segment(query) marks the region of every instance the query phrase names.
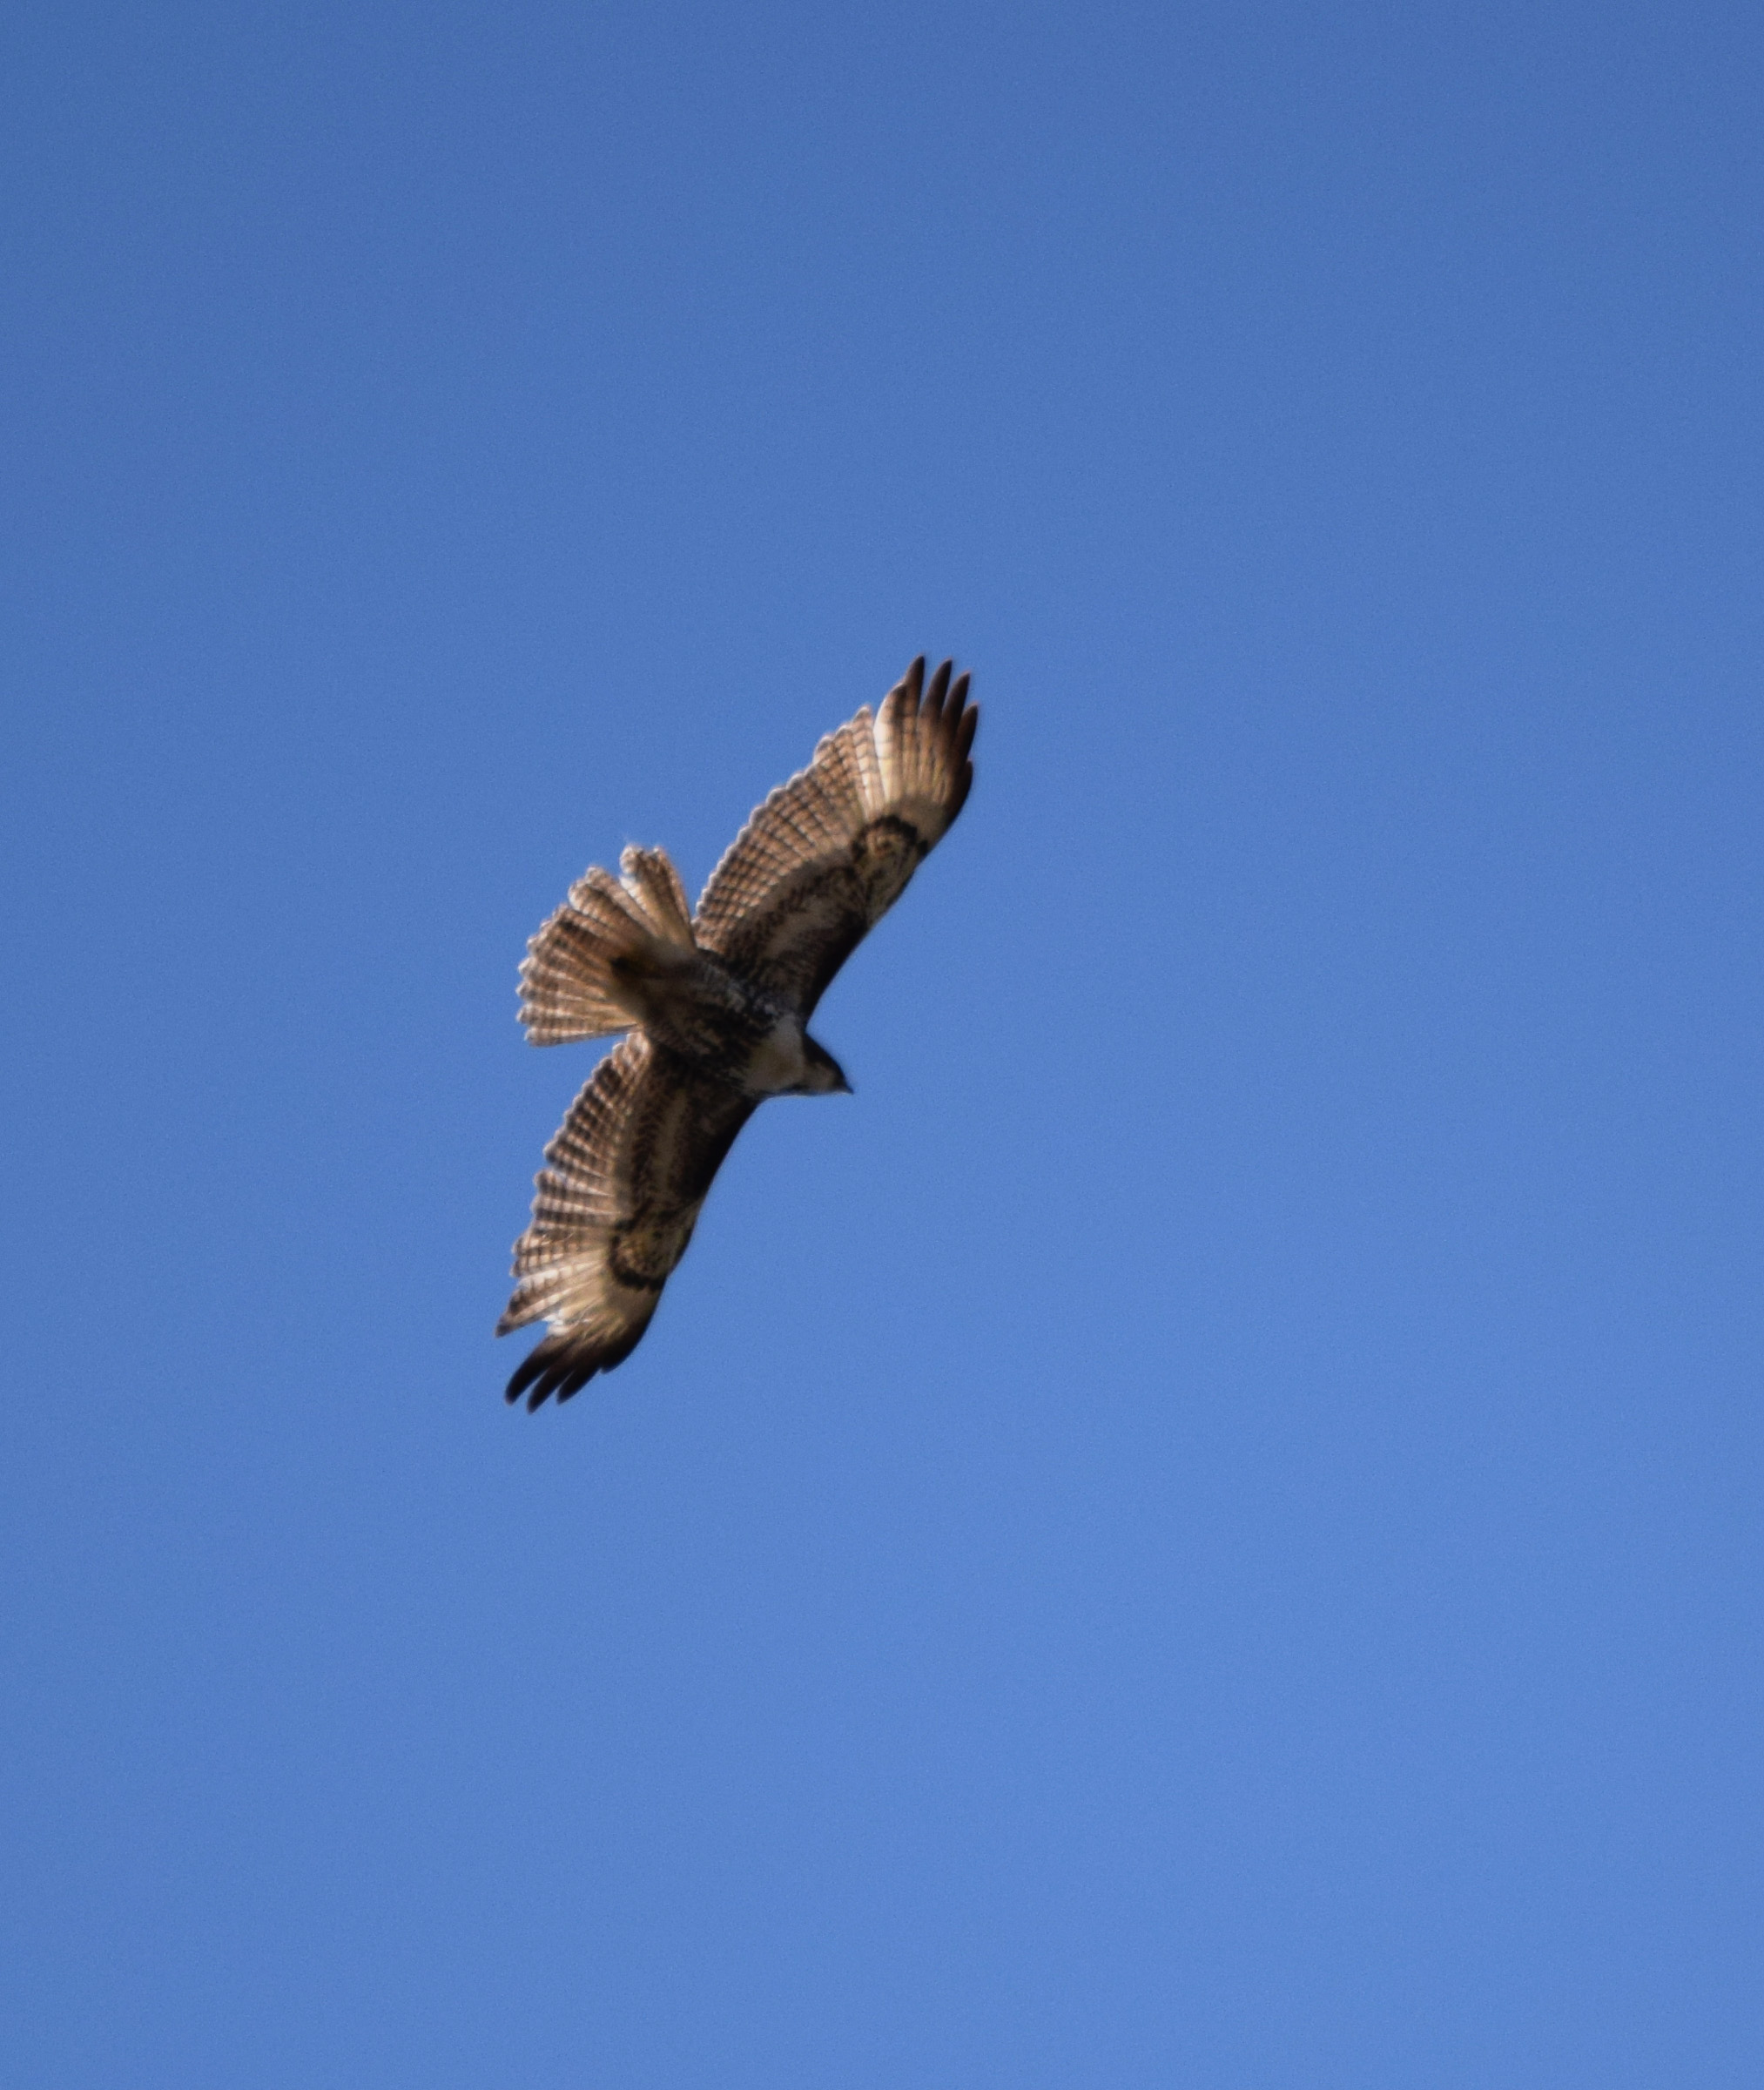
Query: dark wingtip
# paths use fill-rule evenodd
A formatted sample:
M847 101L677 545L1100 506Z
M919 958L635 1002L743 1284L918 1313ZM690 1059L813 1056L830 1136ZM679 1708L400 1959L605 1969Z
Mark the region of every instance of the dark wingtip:
M971 749L980 718L980 708L977 704L969 705L963 712L956 732L956 753L959 759L966 760Z
M600 1366L597 1362L570 1356L568 1345L549 1336L538 1344L511 1375L505 1391L505 1401L513 1406L525 1392L527 1410L531 1413L555 1392L561 1401L582 1387Z
M596 1375L596 1366L591 1365L579 1366L569 1373L556 1390L556 1399L560 1406L575 1396Z
M524 1390L546 1370L545 1343L541 1343L522 1361L511 1376L505 1389L505 1400L511 1405L517 1401Z
M555 1395L560 1404L572 1398L598 1373L614 1369L633 1350L647 1327L647 1320L611 1342L598 1340L579 1330L564 1330L547 1335L518 1366L508 1383L504 1399L512 1406L525 1393L528 1412L532 1412Z

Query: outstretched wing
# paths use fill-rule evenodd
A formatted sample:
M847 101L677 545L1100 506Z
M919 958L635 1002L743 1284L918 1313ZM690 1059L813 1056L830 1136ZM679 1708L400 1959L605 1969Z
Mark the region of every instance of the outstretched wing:
M545 1154L548 1165L537 1178L532 1224L515 1245L514 1271L518 1281L497 1334L546 1317L551 1329L512 1376L506 1393L511 1402L526 1390L529 1411L555 1392L561 1402L630 1354L649 1325L665 1281L685 1251L710 1182L755 1103L727 1085L704 1079L685 1061L636 1031L604 1059L576 1098Z
M958 815L972 784L971 747L979 711L966 703L967 675L951 684L951 663L940 666L926 691L921 657L872 715L868 707L819 744L809 767L774 791L754 813L714 872L699 902L693 927L699 947L718 954L735 972L782 996L807 1017L846 957L899 895L919 865Z

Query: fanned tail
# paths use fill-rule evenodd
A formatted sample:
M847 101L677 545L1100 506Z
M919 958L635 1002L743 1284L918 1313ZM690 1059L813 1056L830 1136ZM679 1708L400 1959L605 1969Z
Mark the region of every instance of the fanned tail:
M664 849L645 850L631 845L624 849L620 858L623 888L637 904L657 934L691 951L696 947L691 925L690 908L679 874Z
M677 873L664 851L630 848L621 857L622 880L596 866L572 887L565 902L532 939L520 972L521 1017L534 1044L547 1045L616 1034L643 1021L638 986L696 956L688 906Z

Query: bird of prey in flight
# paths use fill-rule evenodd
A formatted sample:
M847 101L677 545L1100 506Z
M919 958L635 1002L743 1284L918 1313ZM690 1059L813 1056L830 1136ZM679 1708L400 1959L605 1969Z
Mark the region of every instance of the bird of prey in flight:
M619 876L591 867L534 938L521 971L521 1019L537 1046L629 1033L582 1087L546 1153L529 1227L514 1248L516 1284L497 1334L545 1318L549 1330L510 1378L506 1396L534 1409L554 1393L561 1403L630 1355L647 1328L664 1284L684 1254L711 1181L740 1129L760 1102L772 1095L850 1092L842 1069L805 1028L822 994L851 952L892 905L961 809L973 781L969 753L979 715L946 661L926 684L921 657L872 714L868 706L820 743L809 766L769 794L725 853L691 914L677 873L663 850L625 849Z

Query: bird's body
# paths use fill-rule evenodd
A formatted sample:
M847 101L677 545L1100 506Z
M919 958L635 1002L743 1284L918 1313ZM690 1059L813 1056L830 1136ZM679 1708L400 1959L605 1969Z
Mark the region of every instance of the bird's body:
M645 1331L664 1283L684 1253L711 1181L747 1117L769 1096L848 1092L843 1070L805 1028L818 1000L853 947L889 907L959 812L973 779L968 755L978 716L946 662L925 691L920 659L872 717L868 708L821 743L812 763L759 806L712 875L695 914L689 914L677 873L663 851L627 849L619 877L592 868L535 938L522 971L522 1019L535 1044L630 1033L594 1072L548 1150L529 1228L515 1247L517 1285L497 1332L545 1317L551 1330L511 1378L508 1398L567 1399L595 1374L623 1362Z
M612 965L639 1028L700 1072L721 1079L756 1101L784 1093L809 1092L810 1072L816 1065L800 1013L786 1001L737 974L720 960L703 951L677 957L614 959Z

